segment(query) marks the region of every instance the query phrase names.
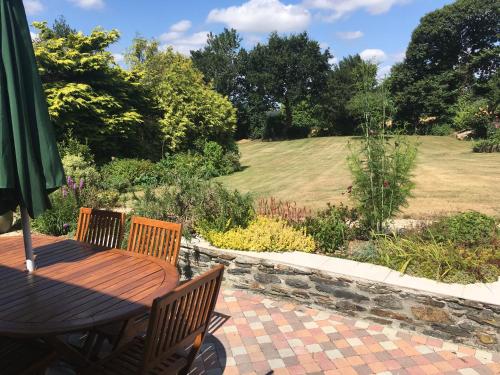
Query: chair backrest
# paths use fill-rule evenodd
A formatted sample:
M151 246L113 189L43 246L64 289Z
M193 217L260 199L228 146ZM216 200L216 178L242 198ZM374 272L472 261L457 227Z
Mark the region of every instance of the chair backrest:
M145 373L178 351L185 350L186 346L192 345L188 359L188 367L192 364L207 332L209 325L217 300L223 276L224 266L219 265L200 276L180 286L165 296L156 299L153 304L146 335L146 342L141 373Z
M173 223L141 217L133 216L131 222L130 234L129 235L127 250L132 252L144 254L160 258L169 262L176 266L181 244L182 232L182 225L177 223Z
M80 210L75 238L75 240L89 243L94 245L112 248L116 248L120 247L123 238L125 218L125 214L123 213L82 207Z

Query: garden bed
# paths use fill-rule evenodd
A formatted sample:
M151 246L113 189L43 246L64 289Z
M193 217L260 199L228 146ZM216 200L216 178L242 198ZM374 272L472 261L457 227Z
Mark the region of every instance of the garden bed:
M306 254L301 252L267 253L217 249L199 238L189 243L185 242L181 250L180 263L184 277L190 277L194 271L200 271L221 263L226 265L225 282L235 288L248 289L265 294L287 298L308 305L318 305L382 324L408 329L460 343L499 350L500 332L500 281L487 284L449 284L402 274L386 267L316 254Z

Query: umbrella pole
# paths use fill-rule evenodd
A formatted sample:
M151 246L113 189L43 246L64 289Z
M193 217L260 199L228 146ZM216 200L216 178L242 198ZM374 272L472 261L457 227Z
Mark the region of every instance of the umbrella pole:
M26 266L29 273L33 272L34 268L34 259L32 246L32 242L30 226L30 220L28 212L26 206L20 206L22 225L24 243L26 259Z

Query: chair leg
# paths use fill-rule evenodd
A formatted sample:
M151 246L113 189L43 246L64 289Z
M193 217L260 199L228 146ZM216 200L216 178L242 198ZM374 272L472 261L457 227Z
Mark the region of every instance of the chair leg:
M187 375L189 372L195 360L202 345L204 339L204 335L203 334L199 334L195 339L193 345L187 358L187 364L183 369L179 371L179 375Z

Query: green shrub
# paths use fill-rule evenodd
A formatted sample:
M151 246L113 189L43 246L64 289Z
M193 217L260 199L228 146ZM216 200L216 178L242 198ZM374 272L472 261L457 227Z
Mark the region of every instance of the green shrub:
M396 135L391 141L381 129L372 133L371 129L367 128L362 143L361 150L352 150L351 154L348 159L349 165L353 179L352 187L349 188L352 198L356 203L356 207L361 217L362 225L376 232L382 232L386 221L396 215L402 207L406 206L414 186L411 173L415 166L417 149L407 137Z
M353 230L351 227L357 218L356 212L342 205L338 207L329 204L327 208L319 212L314 216L306 218L304 225L307 231L314 239L318 250L328 253L332 253L339 249L344 247L346 243L353 235Z
M469 211L450 216L442 219L434 223L427 228L427 234L424 230L424 238L433 239L439 242L450 242L456 245L470 247L482 244L488 244L495 240L497 233L496 224L494 218L478 212L473 211Z
M63 158L67 155L78 155L82 157L86 162L93 164L94 160L94 157L91 151L89 145L81 143L73 136L70 130L65 139L58 143L58 150L60 154L61 158Z
M155 164L148 160L132 159L115 159L101 167L102 184L105 189L113 189L122 192L126 191L139 184L144 182L144 178L152 175L155 168Z
M454 130L449 124L443 124L439 125L435 125L431 127L429 135L440 136L448 136L452 134L453 134Z
M100 179L100 175L96 168L91 161L85 159L82 154L74 154L66 153L62 159L63 166L66 176L71 176L75 181L79 181L82 179L88 184L92 184L97 183Z
M254 216L253 201L248 194L244 195L236 191L230 191L224 188L221 184L203 180L197 177L177 171L169 176L169 184L159 188L154 192L148 188L142 197L136 197L133 210L134 214L164 220L173 220L183 223L186 236L197 231L207 231L212 230L223 231L238 226L246 226Z
M491 115L487 112L488 105L487 100L483 99L474 100L470 95L464 95L458 99L457 108L454 119L454 126L459 130L473 130L476 137L482 138L487 136L488 128L491 122Z
M234 150L225 150L217 143L212 141L210 142L206 142L203 148L202 169L204 178L209 178L227 175L239 170L241 167L239 161L240 156L236 144Z
M353 181L350 188L351 198L355 201L363 226L379 233L383 231L386 221L396 215L405 206L414 186L412 179L412 171L415 166L417 147L405 136L398 134L391 136L387 134L386 127L388 120L388 111L391 107L384 85L380 85L380 91L373 93L378 98L373 104L370 99L369 83L366 78L367 72L363 72L365 89L363 95L359 98L360 110L364 115L365 122L362 124L363 134L360 148L352 148L348 160L348 165L352 175Z
M475 144L472 146L472 151L477 152L500 152L500 129L494 129L489 134L489 138L481 140L473 143Z
M214 246L231 249L253 251L296 251L313 252L315 249L314 239L306 234L305 230L297 229L292 227L282 220L263 217L259 217L249 223L247 228L238 227L226 232L210 231L206 232L205 236Z
M382 236L376 241L377 257L374 262L402 272L417 276L424 277L446 282L458 283L495 282L500 274L500 266L498 262L500 255L499 247L491 246L485 246L472 249L459 248L450 242L431 241L420 238L411 239L407 238L394 238L387 236Z
M202 146L202 151L198 152L190 151L166 156L157 163L151 174L143 177L143 180L147 180L147 185L151 187L154 183L160 184L169 183L169 177L173 174L182 174L189 175L203 179L208 179L229 174L241 169L239 161L240 156L236 146L234 149L224 150L217 142L205 142Z
M49 198L51 203L52 207L36 218L32 222L32 228L36 231L44 234L58 236L68 234L75 231L77 222L80 204L77 193L64 187L51 194Z
M201 232L205 232L213 230L223 232L235 227L246 227L255 214L253 207L253 200L249 194L242 194L236 190L231 191L227 189L220 183L207 183L206 188L201 190L200 199L195 208L196 222L196 229Z

